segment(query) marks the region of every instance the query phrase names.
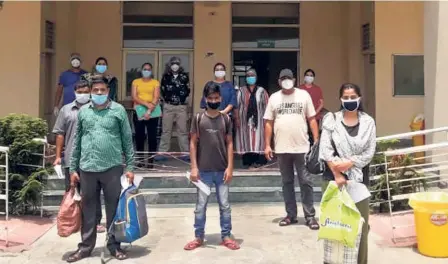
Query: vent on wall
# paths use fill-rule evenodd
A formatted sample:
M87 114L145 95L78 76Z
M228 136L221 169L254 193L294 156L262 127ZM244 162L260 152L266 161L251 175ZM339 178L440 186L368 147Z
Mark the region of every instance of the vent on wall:
M365 23L367 24L362 25L362 51L366 51L370 49L371 47L371 32L370 23Z
M55 30L54 26L55 27L53 22L47 20L46 22L45 20L45 48L48 49L53 50L55 47L55 35L54 37Z

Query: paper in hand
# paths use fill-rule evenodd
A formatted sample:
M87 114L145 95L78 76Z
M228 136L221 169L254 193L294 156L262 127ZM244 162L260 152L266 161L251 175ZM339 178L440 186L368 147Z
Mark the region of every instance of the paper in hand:
M62 171L62 169L61 165L56 165L55 164L54 169L59 179L64 179L65 177Z
M191 181L198 189L207 195L207 196L211 194L211 190L209 186L208 186L200 180L196 181L198 182ZM190 180L190 172L187 172L186 175L187 179Z

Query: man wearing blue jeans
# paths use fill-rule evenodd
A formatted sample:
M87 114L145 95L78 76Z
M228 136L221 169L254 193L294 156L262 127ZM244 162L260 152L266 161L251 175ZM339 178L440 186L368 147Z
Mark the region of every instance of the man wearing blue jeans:
M229 194L229 185L232 179L233 167L232 123L228 115L218 111L221 101L220 86L213 82L209 82L204 89L204 97L206 100L207 108L205 112L199 113L193 118L191 129L190 154L191 162L191 180L197 182L199 179L209 187L215 184L217 198L220 211L220 218L222 245L232 250L236 250L240 248L237 242L231 238L231 210L228 198ZM187 244L184 248L186 250L193 250L203 245L204 243L206 216L206 210L209 198L207 194L198 189L197 195L198 195L195 212L195 239Z

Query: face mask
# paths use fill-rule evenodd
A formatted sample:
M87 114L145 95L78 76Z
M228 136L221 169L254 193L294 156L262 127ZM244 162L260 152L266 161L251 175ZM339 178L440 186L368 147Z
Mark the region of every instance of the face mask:
M80 104L86 104L90 99L90 94L79 94L75 93L76 99L76 101Z
M282 88L288 90L292 89L294 87L294 83L293 80L287 79L286 79L282 81L281 84Z
M107 67L107 65L96 65L95 69L96 69L97 72L103 74L105 71L106 73Z
M304 78L304 82L308 84L312 84L314 81L314 77L312 76L305 76Z
M221 102L207 102L208 109L209 108L215 110L219 108Z
M177 64L173 64L172 66L171 64L171 69L173 72L177 72L179 69L181 67Z
M358 99L351 99L347 100L341 99L342 105L344 109L351 112L356 111L359 107L360 102L360 98L356 98Z
M215 77L219 78L223 78L226 74L226 72L224 71L215 71Z
M254 76L250 76L246 77L246 83L249 85L254 85L256 82L256 77Z
M144 70L142 70L142 75L144 78L148 78L152 75L152 71Z
M72 67L75 68L79 68L81 64L80 60L76 59L73 59L71 62Z
M108 95L103 95L91 94L91 98L94 104L98 105L102 105L105 104L108 99Z

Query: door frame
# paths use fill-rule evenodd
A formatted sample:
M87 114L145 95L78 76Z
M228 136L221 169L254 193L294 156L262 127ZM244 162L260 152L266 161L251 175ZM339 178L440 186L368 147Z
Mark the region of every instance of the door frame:
M169 49L139 48L135 49L134 48L130 49L123 49L122 56L122 74L121 87L118 95L120 101L124 101L131 100L132 97L126 96L126 60L127 54L147 54L154 55L153 76L155 76L155 79L160 81L164 70L165 65L162 65L162 56L165 54L170 54L174 55L179 54L185 54L189 55L189 69L190 67L189 75L191 92L189 100L189 105L192 105L194 93L193 85L194 75L194 55L192 49Z

